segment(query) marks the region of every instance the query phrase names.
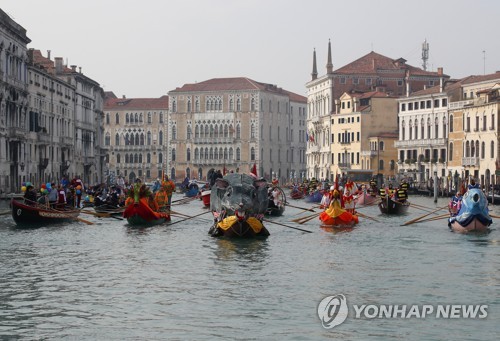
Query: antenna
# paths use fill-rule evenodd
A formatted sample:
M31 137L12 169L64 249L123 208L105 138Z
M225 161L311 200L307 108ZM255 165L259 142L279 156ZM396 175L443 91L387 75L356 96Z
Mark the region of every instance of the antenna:
M427 69L427 63L429 56L429 45L425 39L423 43L422 44L422 66L424 71L428 70Z
M483 75L485 75L485 71L486 57L486 52L485 50L481 51L483 52Z

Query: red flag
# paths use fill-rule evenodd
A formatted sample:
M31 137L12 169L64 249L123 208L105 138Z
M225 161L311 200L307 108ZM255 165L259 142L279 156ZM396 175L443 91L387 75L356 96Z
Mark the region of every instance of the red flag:
M257 171L255 162L251 170L252 175L253 173L257 178Z

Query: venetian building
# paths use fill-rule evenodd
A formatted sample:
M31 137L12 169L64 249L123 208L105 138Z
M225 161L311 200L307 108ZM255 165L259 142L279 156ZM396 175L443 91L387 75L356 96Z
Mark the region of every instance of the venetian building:
M23 181L30 181L37 185L48 182L58 183L63 176L71 177L75 175L74 169L75 165L70 169L72 164L74 148L74 138L75 86L68 83L55 75L54 61L51 60L50 51L47 51L47 57L43 56L40 50L28 49L28 78L29 88L28 106L26 142L23 151L26 158L24 165Z
M25 151L25 137L28 131L27 120L28 111L27 54L27 46L31 41L26 34L26 30L9 17L5 12L0 9L0 147L0 193L20 192L22 180L26 178L26 165L28 161Z
M396 144L398 151L398 167L400 176L416 181L420 186L427 187L431 185L430 181L435 175L443 179L449 177L449 163L451 159L448 154L448 143L449 133L454 131L448 113L450 103L460 99L460 81L445 81L444 74L439 85L415 92L398 100L399 112L399 126L398 130L399 138ZM438 68L438 73L442 74L442 69Z
M397 130L397 102L395 97L383 92L374 91L361 93L344 93L336 102L336 114L331 117L331 130L332 136L331 153L332 157L331 164L331 174L369 174L368 178L358 177L359 180L368 181L371 175L379 175L386 178L394 177L397 153L393 145Z
M369 92L373 91L386 93L390 96L400 96L420 90L427 86L433 86L439 83L440 78L448 79L448 76L440 75L436 72L428 71L406 64L406 60L402 58L394 59L389 58L372 51L366 55L336 70L333 70L331 47L330 41L328 47L328 56L325 76L318 77L316 65L316 53L313 54L313 69L311 81L306 84L308 101L308 117L307 124L308 130L313 137L308 144L307 153L307 172L309 177L329 177L333 181L332 166L335 161L327 145L334 143L331 138L326 136L330 127L331 115L337 115L335 103L344 94ZM392 116L397 121L397 114ZM390 129L387 133L391 133Z
M243 77L235 78L217 78L194 84L186 84L169 92L169 139L168 154L169 176L179 180L186 178L206 180L206 175L210 169L248 173L255 167L259 176L267 179L276 178L282 183L301 176L305 171L305 136L306 102L305 97L290 92L271 84L262 83Z
M498 184L500 173L499 140L498 120L500 113L500 71L493 74L466 77L462 82L460 108L450 108L449 116L462 115L462 126L458 128L463 131L463 138L460 144L452 144L451 140L449 148L457 149L461 154L458 159L462 163L461 174L462 178L474 177L481 185L488 189L490 184Z
M104 144L107 151L106 159L107 163L106 173L108 182L114 183L117 176L123 176L127 182L132 183L137 177L146 182L162 178L166 169L167 125L169 99L166 95L158 98L118 98L112 93L107 93L104 111Z

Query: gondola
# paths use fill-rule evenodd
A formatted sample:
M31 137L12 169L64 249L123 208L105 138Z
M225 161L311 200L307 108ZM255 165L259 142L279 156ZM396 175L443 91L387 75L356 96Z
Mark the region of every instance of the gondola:
M125 209L126 208L121 206L119 207L108 204L101 204L103 205L95 206L94 205L94 210L98 213L106 213L111 215L120 216L122 215Z
M387 198L381 200L378 205L381 212L381 213L385 214L398 215L403 214L407 212L410 205L410 204L407 200L400 202L402 201L397 201L392 199L388 197L385 197Z
M269 200L268 207L266 211L266 215L273 216L282 216L285 210L286 197L284 192L279 186L274 186L269 189Z
M12 217L17 224L49 224L65 222L73 220L77 220L81 210L71 209L60 210L38 204L31 205L27 205L24 203L15 199L11 199Z
M125 209L123 213L123 217L127 219L128 224L132 226L151 226L166 223L164 222L170 221L170 215L167 213L153 211L149 206L147 202L147 198L140 198L139 200L132 203L128 205Z
M492 220L489 214L487 198L481 190L476 188L471 188L463 195L458 212L450 212L454 215L448 219L448 227L453 231L461 233L478 232L485 232L489 231L489 227L492 223Z

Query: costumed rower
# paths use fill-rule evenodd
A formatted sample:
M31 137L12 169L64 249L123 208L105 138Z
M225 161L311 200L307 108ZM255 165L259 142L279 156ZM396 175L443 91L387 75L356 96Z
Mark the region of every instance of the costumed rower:
M344 208L349 212L352 214L354 214L355 207L355 203L353 195L354 195L354 191L357 190L357 187L350 177L348 177L345 186L344 190L343 195Z
M340 198L341 196L338 190L334 189L333 193L329 208L320 214L319 218L324 224L329 225L344 225L349 224L358 223L358 217L352 214L341 207L341 202Z

